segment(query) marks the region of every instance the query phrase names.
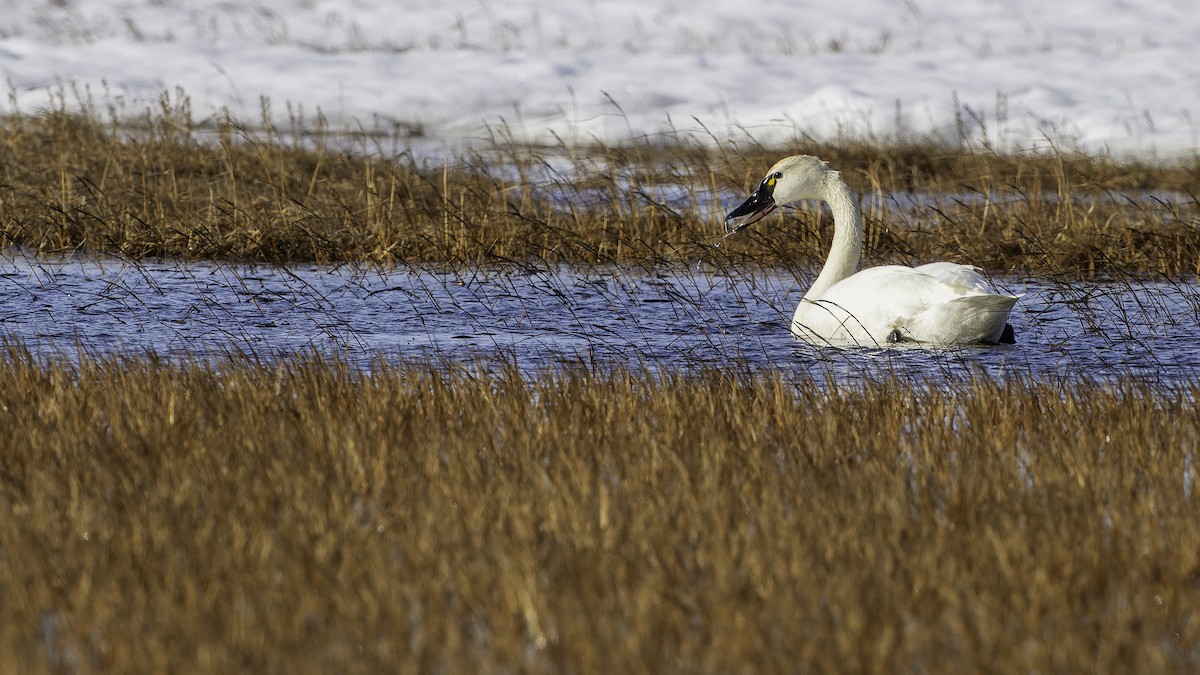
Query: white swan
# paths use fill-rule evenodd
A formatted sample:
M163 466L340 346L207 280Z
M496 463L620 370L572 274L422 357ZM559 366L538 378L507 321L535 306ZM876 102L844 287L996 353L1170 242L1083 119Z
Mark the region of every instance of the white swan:
M826 263L794 313L790 330L798 337L813 343L840 346L885 346L899 342L939 346L981 343L1013 342L1014 333L1007 320L1018 297L995 292L976 267L940 261L913 268L891 265L858 270L862 244L862 221L857 198L838 173L817 157L798 155L782 159L773 166L754 193L726 217L726 228L730 234L762 219L778 206L810 198L829 203L834 219L834 237Z

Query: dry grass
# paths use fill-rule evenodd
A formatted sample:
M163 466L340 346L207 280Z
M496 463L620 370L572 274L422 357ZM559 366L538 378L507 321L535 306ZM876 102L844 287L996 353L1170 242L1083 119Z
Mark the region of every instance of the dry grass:
M919 143L881 147L859 143L770 149L749 143L699 141L685 133L613 147L529 147L510 142L501 128L475 149L445 161L429 161L374 146L368 137L356 145L324 136L295 142L273 132L251 132L226 119L197 124L186 103L166 98L134 131L103 120L103 114L72 115L62 110L6 118L0 148L0 244L23 246L40 252L85 249L119 252L136 257L155 255L235 259L484 264L513 260L584 263L652 263L701 259L720 234L720 216L738 202L779 155L802 151L826 157L865 196L869 262L947 259L972 262L992 269L1071 274L1145 272L1171 275L1200 272L1200 204L1194 191L1200 168L1141 165L1062 152L1015 156ZM728 243L713 259L744 264L809 266L823 258L830 223L810 210L795 210Z
M733 371L658 374L579 367L534 374L460 366L377 363L369 372L313 356L274 363L167 364L152 356L43 362L10 345L0 359L0 640L0 672L1064 672L1192 672L1200 667L1200 501L1193 487L1200 383L1172 389L1141 383L958 380L944 386L889 380L857 387ZM353 151L327 137L293 141L223 121L198 125L185 106L164 105L135 130L61 111L5 119L0 152L0 243L39 252L83 249L196 258L482 264L511 261L654 264L710 257L716 263L808 266L822 259L830 222L808 210L791 211L712 252L721 216L780 154L801 150L826 157L864 194L869 261L957 260L1044 275L1200 273L1196 167L1143 166L1069 154L1008 156L923 145L778 148L694 142L685 134L618 147L530 148L497 137L441 165L363 145Z
M84 358L81 366L41 362L11 346L0 361L0 444L0 650L4 672L1192 672L1200 667L1200 497L1192 486L1200 424L1194 410L1200 387L1167 390L1130 381L1109 385L964 380L942 388L891 380L850 390L822 382L785 383L778 376L706 371L688 375L570 369L542 375L379 363L370 373L310 357L275 364L169 365L152 359Z

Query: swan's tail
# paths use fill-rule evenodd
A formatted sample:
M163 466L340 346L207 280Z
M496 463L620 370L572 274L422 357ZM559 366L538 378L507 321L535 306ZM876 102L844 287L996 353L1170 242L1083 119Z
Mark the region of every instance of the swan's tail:
M993 294L961 297L951 301L945 305L945 311L952 312L960 327L958 334L972 336L971 342L999 343L1005 336L1011 311L1018 299L1017 296Z
M933 308L914 318L913 334L924 337L924 341L945 344L983 343L998 343L1007 338L1011 341L1013 336L1011 327L1006 331L1011 310L1018 300L1017 296L994 294L982 294L955 298Z

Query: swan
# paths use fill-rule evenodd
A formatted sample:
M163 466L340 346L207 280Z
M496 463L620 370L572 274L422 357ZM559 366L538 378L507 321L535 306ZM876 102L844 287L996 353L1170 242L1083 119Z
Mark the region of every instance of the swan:
M810 198L828 203L834 218L834 238L825 264L792 316L791 332L799 338L818 345L879 347L905 343L926 346L1015 343L1013 328L1008 323L1010 312L1019 297L995 292L977 267L939 261L915 267L888 265L858 270L864 233L858 199L838 172L816 157L798 154L778 161L747 200L725 217L726 237L760 220L779 206Z

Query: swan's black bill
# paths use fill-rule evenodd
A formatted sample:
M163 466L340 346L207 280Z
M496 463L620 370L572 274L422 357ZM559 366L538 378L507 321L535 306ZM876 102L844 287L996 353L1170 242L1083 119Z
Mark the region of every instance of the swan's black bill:
M773 191L775 183L774 176L772 176L762 182L752 195L743 203L728 214L725 219L725 228L727 233L732 234L760 220L774 210L777 206L773 198ZM736 223L730 223L744 217L747 219Z

